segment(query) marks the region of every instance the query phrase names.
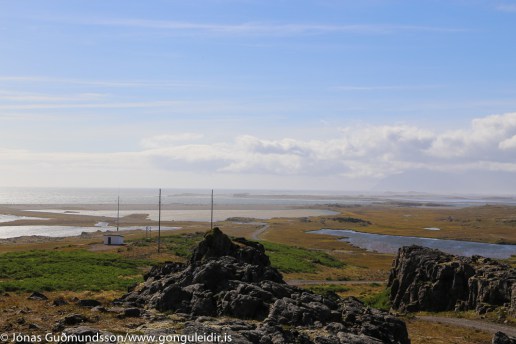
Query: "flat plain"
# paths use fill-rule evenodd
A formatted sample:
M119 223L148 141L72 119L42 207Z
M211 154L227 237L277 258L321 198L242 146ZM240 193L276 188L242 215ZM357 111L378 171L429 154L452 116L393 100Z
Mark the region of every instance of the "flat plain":
M373 306L387 308L385 287L394 255L367 251L328 235L315 235L307 232L320 229L350 229L369 233L463 240L491 243L516 244L516 207L503 205L489 205L473 207L418 206L398 204L375 204L371 205L327 206L312 206L313 209L333 210L336 215L293 218L252 219L248 218L229 221L218 221L214 224L231 236L258 240L263 243L273 263L283 274L286 280L316 292L336 292L342 296L354 296ZM0 257L2 264L0 275L0 290L5 294L0 303L1 311L7 315L0 320L0 330L26 331L29 323L38 326L38 316L48 322L56 322L62 310L55 309L45 310L40 303L27 299L28 293L34 291L47 292L51 298L63 297L70 300L76 297L96 298L105 303L123 294L128 285L142 280L140 276L154 264L165 261L185 261L194 246L209 228L207 222L165 221L161 225L179 229L161 231L161 252L157 253L157 231L153 230L150 235L144 229L147 225L156 228L157 223L142 212L120 217L120 234L124 234L126 243L122 246L108 246L101 244L105 228L78 236L53 238L33 236L0 240ZM486 343L492 334L483 330L426 321L411 316L405 319L413 343ZM23 219L0 225L5 226L41 225L91 227L101 222L114 223L114 217L80 215L71 212L59 213L31 212L26 210L43 210L34 205L0 205L0 213L18 216L32 216L46 219L42 220ZM137 320L124 321L109 314L96 314L103 325L121 331L136 326ZM74 269L60 269L59 274L33 257L40 257L55 265L73 261L72 257L78 257L74 264ZM78 309L69 301L67 312L77 312L91 318L84 309ZM29 262L36 262L28 275L19 266L27 267ZM106 265L108 270L95 270L90 267L100 263ZM85 281L72 284L75 274L81 274ZM89 205L73 208L93 210L101 208ZM44 208L71 209L66 204ZM516 256L505 261L516 267ZM71 283L49 283L53 278ZM140 230L122 230L129 226L143 228ZM514 323L514 318L503 319L509 325ZM113 258L118 264L106 263ZM465 317L465 313L450 316ZM482 320L496 322L496 318ZM469 318L480 318L470 314Z

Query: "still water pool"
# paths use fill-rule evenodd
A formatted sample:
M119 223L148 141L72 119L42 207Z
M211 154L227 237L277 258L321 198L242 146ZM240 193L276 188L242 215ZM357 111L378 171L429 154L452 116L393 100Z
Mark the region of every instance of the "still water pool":
M440 250L452 254L466 256L478 255L486 257L502 259L508 258L512 255L516 255L516 245L494 244L482 243L466 241L450 240L404 236L386 235L358 232L351 230L342 230L323 229L309 232L315 234L323 234L343 237L340 240L348 242L353 245L370 251L374 251L384 253L396 253L401 246L418 245Z

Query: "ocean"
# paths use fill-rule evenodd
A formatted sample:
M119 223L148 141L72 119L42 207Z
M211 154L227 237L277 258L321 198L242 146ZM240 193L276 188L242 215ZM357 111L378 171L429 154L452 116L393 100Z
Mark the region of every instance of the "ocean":
M214 199L217 204L230 205L269 205L302 206L333 204L370 204L380 202L390 202L411 203L429 206L435 205L456 206L467 206L489 204L503 204L516 205L516 197L509 196L461 195L437 195L410 193L366 193L335 191L258 190L254 189L244 190L216 189L214 193ZM149 205L158 203L158 189L102 188L46 188L0 187L0 204L6 205L19 204L30 204L39 205L54 204L65 205L116 204L118 195L122 204ZM209 205L211 200L211 190L205 189L162 189L162 204Z

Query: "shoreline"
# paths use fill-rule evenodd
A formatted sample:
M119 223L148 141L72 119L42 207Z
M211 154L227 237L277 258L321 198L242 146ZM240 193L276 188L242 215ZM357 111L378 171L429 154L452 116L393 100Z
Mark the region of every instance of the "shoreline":
M88 204L84 205L71 205L67 204L53 205L46 205L25 204L21 205L0 205L0 215L9 215L15 221L0 222L0 243L5 244L50 242L81 237L81 232L91 236L95 233L105 234L116 230L116 219L117 213L113 206ZM332 211L325 207L314 206L308 207L264 205L229 205L215 206L215 222L224 223L233 228L235 221L225 221L229 219L251 219L255 221L265 221L275 218L295 219L338 214L338 211ZM161 228L165 231L176 230L180 227L186 229L205 227L210 221L210 210L204 205L188 205L168 204L163 207L161 219ZM158 219L158 210L148 205L134 204L121 207L119 222L120 229L122 233L145 231L145 227L151 226L153 232L157 231ZM64 233L70 230L70 235Z

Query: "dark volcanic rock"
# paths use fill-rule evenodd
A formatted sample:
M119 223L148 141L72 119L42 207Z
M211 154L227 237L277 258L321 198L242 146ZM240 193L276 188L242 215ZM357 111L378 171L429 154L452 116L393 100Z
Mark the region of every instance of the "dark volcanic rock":
M54 300L52 304L55 306L63 306L68 304L68 303L63 297L59 297L55 299Z
M66 316L62 319L62 323L65 325L76 325L84 322L88 322L90 320L84 316L80 314L71 314Z
M98 301L93 299L82 299L77 302L78 305L84 307L96 307L101 305L102 304Z
M27 298L31 300L36 300L43 301L48 300L48 297L41 293L37 292L34 292Z
M492 340L492 344L516 344L516 338L507 336L506 334L501 332L496 332Z
M145 277L145 283L114 303L124 307L141 307L154 308L160 311L172 311L198 321L185 323L185 332L222 332L231 334L238 343L274 344L287 343L393 343L405 344L410 343L405 324L400 320L386 313L366 307L356 299L341 300L337 295L321 296L286 284L277 270L272 267L262 244L241 239L232 240L215 227L205 235L204 239L193 252L189 264L168 263L152 269Z
M84 323L85 322L89 322L90 320L86 317L80 314L71 314L66 316L54 324L53 328L51 329L55 332L58 332L63 330L66 326L72 326Z
M393 309L404 311L436 311L459 310L476 310L480 313L491 310L498 306L505 306L514 308L516 294L512 293L516 285L516 270L508 266L491 259L478 256L474 256L470 258L450 255L437 250L416 246L400 248L389 277L390 297Z

